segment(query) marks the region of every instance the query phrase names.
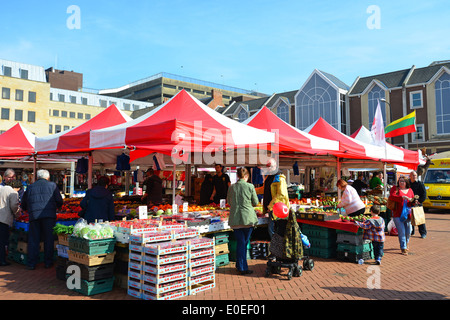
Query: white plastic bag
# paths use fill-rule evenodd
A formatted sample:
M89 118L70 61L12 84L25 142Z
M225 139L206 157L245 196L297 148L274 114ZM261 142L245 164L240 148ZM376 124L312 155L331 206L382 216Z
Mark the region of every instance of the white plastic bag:
M398 235L398 232L393 219L392 218L388 224L387 229L387 230L389 234L389 235L394 236L394 235Z

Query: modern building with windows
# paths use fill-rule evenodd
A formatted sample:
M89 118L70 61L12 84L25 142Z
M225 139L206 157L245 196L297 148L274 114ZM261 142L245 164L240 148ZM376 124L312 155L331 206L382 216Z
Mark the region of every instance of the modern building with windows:
M113 104L130 116L134 111L153 107L152 103L119 98L96 94L91 91L84 91L82 87L82 75L77 73L51 69L44 70L43 67L0 59L0 87L1 91L0 104L0 133L8 130L18 122L22 123L28 130L38 136L43 136L56 133L70 129L97 115L107 107Z
M375 112L379 100L385 125L416 111L416 124L417 132L402 136L391 138L395 145L414 150L426 148L428 154L436 152L450 150L450 61L440 61L432 63L428 66L420 68L413 66L407 69L381 74L357 78L350 89L348 94L351 117L350 128L353 134L362 124L370 130Z

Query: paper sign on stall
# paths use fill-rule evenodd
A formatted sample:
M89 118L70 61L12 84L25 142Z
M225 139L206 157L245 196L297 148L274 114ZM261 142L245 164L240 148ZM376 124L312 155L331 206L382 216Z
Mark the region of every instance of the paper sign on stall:
M148 211L147 206L139 206L138 209L139 215L139 219L148 219Z
M172 213L173 215L177 215L178 213L178 205L174 203L172 206Z
M183 212L188 212L188 207L189 203L187 202L183 202Z
M226 200L227 199L220 199L220 208L223 209L225 208Z

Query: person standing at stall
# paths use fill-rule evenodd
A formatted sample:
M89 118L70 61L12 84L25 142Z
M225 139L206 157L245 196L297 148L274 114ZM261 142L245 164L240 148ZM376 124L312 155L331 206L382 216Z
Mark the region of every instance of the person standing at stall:
M27 269L34 270L38 261L40 241L42 234L44 241L44 257L45 267L49 268L53 265L54 251L54 239L53 230L56 220L56 210L63 205L63 200L57 185L53 182L49 181L50 175L47 170L41 169L36 173L37 180L27 188L23 196L21 206L24 211L28 211L29 217L28 250L28 265Z
M210 203L211 203L211 198L210 200L213 190L214 190L213 177L209 172L205 176L203 181L201 185L200 194L200 200L199 205L206 205Z
M426 190L424 185L422 181L417 180L418 175L416 171L411 171L410 174L410 186L415 196L418 196L418 199L415 200L414 205L418 206L422 206L422 203L426 200L427 196ZM420 235L422 239L425 239L427 234L426 226L427 225L423 224L418 226L418 228ZM411 230L411 235L414 235L414 226L411 226L412 232Z
M236 246L236 267L241 274L249 274L254 272L248 269L247 258L247 248L254 226L257 225L258 221L254 208L259 202L255 189L253 184L247 182L250 174L246 168L239 168L237 171L237 176L239 180L229 188L227 195L227 200L230 205L229 225L233 230L237 241Z
M83 218L89 223L94 223L101 220L104 221L110 221L114 220L115 213L114 208L114 202L112 194L108 189L109 182L109 178L105 176L101 176L98 180L97 185L87 191L86 194L80 203L80 207L84 210L84 214Z
M368 187L368 186L363 180L364 177L362 173L360 173L359 175L358 173L358 178L352 183L352 187L356 190L359 196L363 195L362 194L362 189L367 189Z
M213 182L214 188L210 198L214 203L219 204L221 199L225 199L227 198L228 188L230 187L231 183L228 174L224 173L224 167L220 164L216 164L215 166L216 174L213 178Z
M336 185L338 189L342 191L341 201L337 205L338 208L344 208L347 215L351 217L358 216L365 213L365 204L361 199L357 192L352 186L348 185L346 181L342 179L339 179Z
M151 168L146 171L147 177L143 184L146 186L146 194L142 197L142 201L146 201L147 205L158 205L162 203L162 192L163 194L162 180L159 176L155 174L154 170Z
M19 196L17 190L8 185L0 185L0 266L6 266L11 264L6 261L6 247L8 243L9 239L9 234L10 228L13 224L15 215L19 212Z
M406 200L409 207L414 199L414 194L413 190L409 187L409 182L403 176L398 179L397 186L393 186L390 191L389 199L396 202L396 208L392 211L392 215L395 225L397 229L401 252L404 255L408 255L409 247L409 242L411 231L411 221L412 220L408 219L403 222L401 220L401 212L402 214L404 200Z

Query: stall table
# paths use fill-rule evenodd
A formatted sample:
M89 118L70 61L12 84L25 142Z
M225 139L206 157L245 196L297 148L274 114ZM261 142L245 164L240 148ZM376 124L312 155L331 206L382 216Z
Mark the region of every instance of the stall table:
M353 233L357 233L359 228L357 225L352 222L345 222L340 219L324 221L315 220L297 219L298 224L299 223L312 225L329 228L334 229L351 232Z

